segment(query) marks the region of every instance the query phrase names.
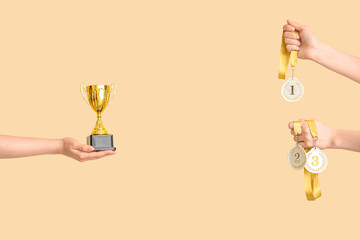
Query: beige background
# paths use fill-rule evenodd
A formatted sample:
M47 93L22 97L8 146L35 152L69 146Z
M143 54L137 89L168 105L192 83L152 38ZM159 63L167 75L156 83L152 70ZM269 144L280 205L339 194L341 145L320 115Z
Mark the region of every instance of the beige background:
M329 160L328 168L319 176L323 197L315 202L307 202L304 193L302 172L292 170L287 162L287 153L294 144L287 128L287 122L303 117L319 119L335 128L359 129L360 115L356 106L359 101L360 85L308 61L299 60L296 74L305 86L305 97L298 103L287 103L281 98L280 89L283 81L276 79L282 27L288 17L308 25L320 40L346 52L360 56L358 1L342 1L336 4L328 1L303 1L295 3L275 1L2 1L0 5L0 68L2 113L0 130L2 134L55 138L70 136L85 142L95 123L95 114L80 96L79 83L117 83L119 93L113 103L103 114L105 126L115 137L118 155L82 164L62 156L42 156L0 161L0 239L107 239L273 239L336 238L357 238L360 193L359 186L360 153L337 150L325 150Z

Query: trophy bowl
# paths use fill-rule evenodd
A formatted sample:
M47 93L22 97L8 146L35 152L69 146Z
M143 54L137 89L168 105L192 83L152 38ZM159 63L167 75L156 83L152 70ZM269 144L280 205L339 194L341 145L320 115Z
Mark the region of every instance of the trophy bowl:
M95 111L97 115L97 120L94 128L90 135L87 139L87 144L94 146L94 151L113 150L117 149L113 145L113 135L108 133L103 124L102 117L102 113L111 102L114 97L116 93L116 88L114 84L108 85L89 85L81 84L80 89L82 95L84 99L91 107Z

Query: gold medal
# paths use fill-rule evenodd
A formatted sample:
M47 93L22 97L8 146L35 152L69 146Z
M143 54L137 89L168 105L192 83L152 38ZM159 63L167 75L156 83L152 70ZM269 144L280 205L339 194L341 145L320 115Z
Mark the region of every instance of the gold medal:
M281 92L284 99L290 102L294 102L299 101L302 97L304 93L304 88L302 84L297 78L294 77L289 79L283 84Z
M278 74L278 78L281 79L286 79L286 75L289 63L289 61L291 66L292 72L292 77L290 78L283 84L281 92L283 97L286 101L293 102L299 101L302 97L304 93L304 88L301 82L296 78L294 76L295 67L297 63L297 59L298 51L293 50L289 53L286 48L284 33L282 37L282 42L280 52L279 69ZM298 31L294 31L295 34L298 34Z

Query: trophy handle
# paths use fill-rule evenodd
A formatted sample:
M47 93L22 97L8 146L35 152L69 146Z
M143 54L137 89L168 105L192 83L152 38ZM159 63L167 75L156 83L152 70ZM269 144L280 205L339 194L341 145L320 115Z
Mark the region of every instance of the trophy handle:
M84 93L84 89L86 93L86 84L82 83L80 86L80 91L82 95L82 96L86 102L90 105L88 100L85 96Z
M116 94L116 85L115 84L111 84L110 87L110 95L109 106L111 102L112 101Z

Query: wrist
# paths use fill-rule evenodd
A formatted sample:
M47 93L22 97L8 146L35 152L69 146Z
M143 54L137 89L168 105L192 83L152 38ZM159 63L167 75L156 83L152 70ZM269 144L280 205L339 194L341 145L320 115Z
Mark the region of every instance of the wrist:
M340 130L335 129L333 130L332 131L331 137L330 144L329 148L337 149L341 148L341 134Z
M54 142L54 154L63 154L64 144L64 139L55 139Z
M311 50L311 54L309 54L309 60L313 61L318 63L322 61L321 60L324 54L325 48L326 50L326 45L321 42L318 42Z

